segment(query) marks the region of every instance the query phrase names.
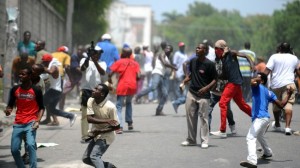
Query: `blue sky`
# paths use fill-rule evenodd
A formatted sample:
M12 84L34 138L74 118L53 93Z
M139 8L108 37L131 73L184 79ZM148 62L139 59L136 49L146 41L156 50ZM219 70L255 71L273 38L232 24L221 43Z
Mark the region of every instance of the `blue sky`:
M244 16L256 14L266 14L270 15L272 14L274 10L284 8L284 4L293 0L253 0L249 1L241 0L176 0L178 1L170 0L120 0L127 4L132 5L147 5L151 6L155 16L155 20L160 21L162 20L161 14L165 12L170 12L174 10L178 11L178 12L183 14L186 12L188 8L188 4L190 4L196 1L208 3L212 4L211 5L219 10L236 10L240 11L241 15Z

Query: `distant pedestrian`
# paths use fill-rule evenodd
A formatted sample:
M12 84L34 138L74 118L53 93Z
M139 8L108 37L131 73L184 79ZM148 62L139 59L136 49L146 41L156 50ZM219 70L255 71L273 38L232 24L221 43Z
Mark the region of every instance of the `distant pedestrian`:
M35 49L36 53L35 62L37 64L41 64L42 62L42 56L45 54L50 54L50 53L46 51L45 46L46 45L45 41L39 40L38 40L35 45Z
M183 42L179 42L178 45L179 50L175 52L174 56L173 57L173 65L174 65L179 69L173 73L175 73L173 83L173 90L175 91L175 95L174 100L183 96L186 96L181 94L179 87L180 83L182 82L185 77L183 69L183 64L188 58L185 52L185 44Z
M272 151L269 147L266 140L264 136L269 124L270 116L268 112L268 108L269 102L273 102L281 108L285 106L293 92L292 90L287 90L288 94L282 102L278 100L275 94L266 87L267 80L267 75L260 72L256 77L251 79L252 97L252 123L246 138L247 139L248 153L247 161L242 161L240 164L241 166L251 168L257 168L256 139L260 143L263 150L263 155L259 158L264 159L272 157Z
M12 77L13 85L17 85L19 82L19 74L20 70L26 67L31 67L34 63L35 65L35 61L34 58L30 57L29 57L27 52L22 52L21 51L20 56L19 56L14 59L13 58L12 69L12 73L13 73Z
M125 98L125 121L128 125L128 130L133 130L132 108L132 99L137 89L137 81L139 77L140 73L140 68L137 62L131 59L130 57L133 51L129 48L123 48L122 52L121 59L115 62L111 67L111 71L112 71L109 75L109 79L108 81L112 83L111 78L110 78L113 74L114 73L118 73L119 75L118 83L116 92L117 96L117 104L116 102L117 111L120 122L120 129L116 132L120 134L123 131L122 108L124 100Z
M15 86L11 89L8 104L5 110L6 116L9 116L12 112L14 107L16 107L16 114L11 140L11 152L18 168L24 168L25 166L20 153L22 139L25 134L26 137L26 146L28 150L29 156L29 163L31 168L37 168L36 143L36 131L39 126L39 123L43 115L44 110L43 97L42 91L38 88L33 85L31 79L32 71L30 67L25 67L20 71L19 76L21 84Z
M89 143L83 155L82 159L84 163L93 166L97 168L117 168L111 163L102 161L102 157L108 148L114 140L116 135L114 131L120 127L115 105L106 98L109 92L109 88L104 84L98 84L93 90L92 97L88 99L87 106L88 106L87 117L87 121L92 124L91 135L93 139Z
M243 78L242 89L243 96L245 101L248 102L252 101L251 100L251 88L250 83L252 75L252 73L251 69L250 64L247 60L247 59L242 57L238 57L239 64L241 73ZM255 52L251 51L251 43L249 42L245 42L244 45L244 49L240 50L239 49L239 53L243 53L247 55L252 61L252 62L256 62L256 56Z
M266 65L265 61L263 57L257 57L256 66L255 64L255 69L257 73L260 72L264 72L265 71Z
M170 63L169 58L173 50L172 46L168 44L164 50L164 54L160 54L156 60L155 65L155 67L152 72L152 80L151 87L148 88L143 90L138 94L136 96L135 102L138 102L141 97L146 95L156 89L158 90L159 99L159 103L155 114L157 116L163 116L165 115L162 110L167 100L168 94L166 81L165 76L166 69L169 68L176 70L178 69Z
M107 67L106 72L109 73L111 72L110 68L114 62L120 59L118 51L116 47L111 41L112 38L110 34L103 34L101 38L102 41L99 42L95 45L99 47L104 51L102 52L100 59L99 57L99 61L104 61L106 63ZM107 74L105 75L106 79L102 81L106 81L108 77ZM102 78L104 77L103 75Z
M23 53L24 52L28 53L29 57L34 58L35 58L36 54L35 48L35 44L32 40L31 42L31 32L27 31L26 30L23 34L23 41L20 41L18 44L17 48L19 52L19 53Z
M134 52L135 58L134 56L135 61L139 64L140 70L140 77L138 81L137 82L137 93L138 93L143 89L144 81L146 74L144 68L145 59L144 55L141 54L141 49L140 47L136 47L134 48Z
M85 51L83 47L84 46L79 45L77 48L76 54L73 54L71 57L71 62L69 67L68 65L65 69L65 71L68 77L66 79L63 85L63 93L60 100L59 104L59 108L60 110L64 110L64 108L66 96L69 93L75 88L73 87L77 87L77 95L79 95L80 89L79 90L80 85L80 81L82 76L82 73L80 67L80 60L84 57L83 54Z
M201 42L196 48L196 55L197 57L191 60L189 66L190 75L186 78L185 78L183 83L185 84L190 80L189 92L188 90L185 107L186 109L186 114L188 133L187 139L180 144L186 146L192 146L197 144L196 139L197 134L198 116L199 116L201 121L200 126L200 131L199 129L201 148L208 148L209 135L208 116L209 101L210 95L210 90L216 82L217 78L217 73L213 62L206 58L209 49L208 46Z

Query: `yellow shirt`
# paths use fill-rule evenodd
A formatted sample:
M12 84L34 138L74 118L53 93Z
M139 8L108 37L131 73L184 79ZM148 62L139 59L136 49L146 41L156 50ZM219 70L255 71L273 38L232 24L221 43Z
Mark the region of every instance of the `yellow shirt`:
M55 58L63 65L59 67L59 73L63 78L64 74L64 69L66 66L70 66L71 58L69 55L63 52L56 52L52 53L53 58Z
M107 99L102 102L99 104L97 104L94 100L94 98L89 98L87 104L87 115L94 115L95 118L102 119L110 119L115 120L119 122L118 116L117 115L116 108L115 104L108 100ZM96 138L99 139L105 139L107 143L107 144L111 144L114 140L116 135L114 130L110 132L102 133L97 136ZM92 128L91 131L104 129L107 128L108 124L92 124Z

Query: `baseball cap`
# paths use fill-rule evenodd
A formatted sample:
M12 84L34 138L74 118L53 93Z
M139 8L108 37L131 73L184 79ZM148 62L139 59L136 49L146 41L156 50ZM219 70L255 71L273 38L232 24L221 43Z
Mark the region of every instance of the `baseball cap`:
M94 50L95 48L95 50L101 52L99 53L103 53L103 49L101 47L97 46L95 46Z
M182 42L179 42L178 45L179 47L184 46L186 45Z
M69 51L68 47L64 46L60 46L57 50L57 51L62 52L68 52Z
M111 39L111 35L106 33L107 34L103 34L101 38L103 39L101 40L106 40L104 39L109 40Z
M46 55L45 53L42 57L42 61L47 61L48 62L52 61L53 58L51 54L46 53Z

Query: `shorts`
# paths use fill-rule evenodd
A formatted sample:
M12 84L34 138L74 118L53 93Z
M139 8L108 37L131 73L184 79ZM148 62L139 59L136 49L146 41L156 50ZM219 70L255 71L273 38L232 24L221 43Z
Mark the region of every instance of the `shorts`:
M278 100L282 101L287 95L287 90L288 88L292 90L293 90L293 92L287 103L284 108L286 110L292 110L292 107L295 101L295 96L297 92L297 89L295 84L293 83L291 84L289 84L279 88L271 89L274 93L277 96ZM273 104L273 111L279 111L282 109L279 107L275 104Z

